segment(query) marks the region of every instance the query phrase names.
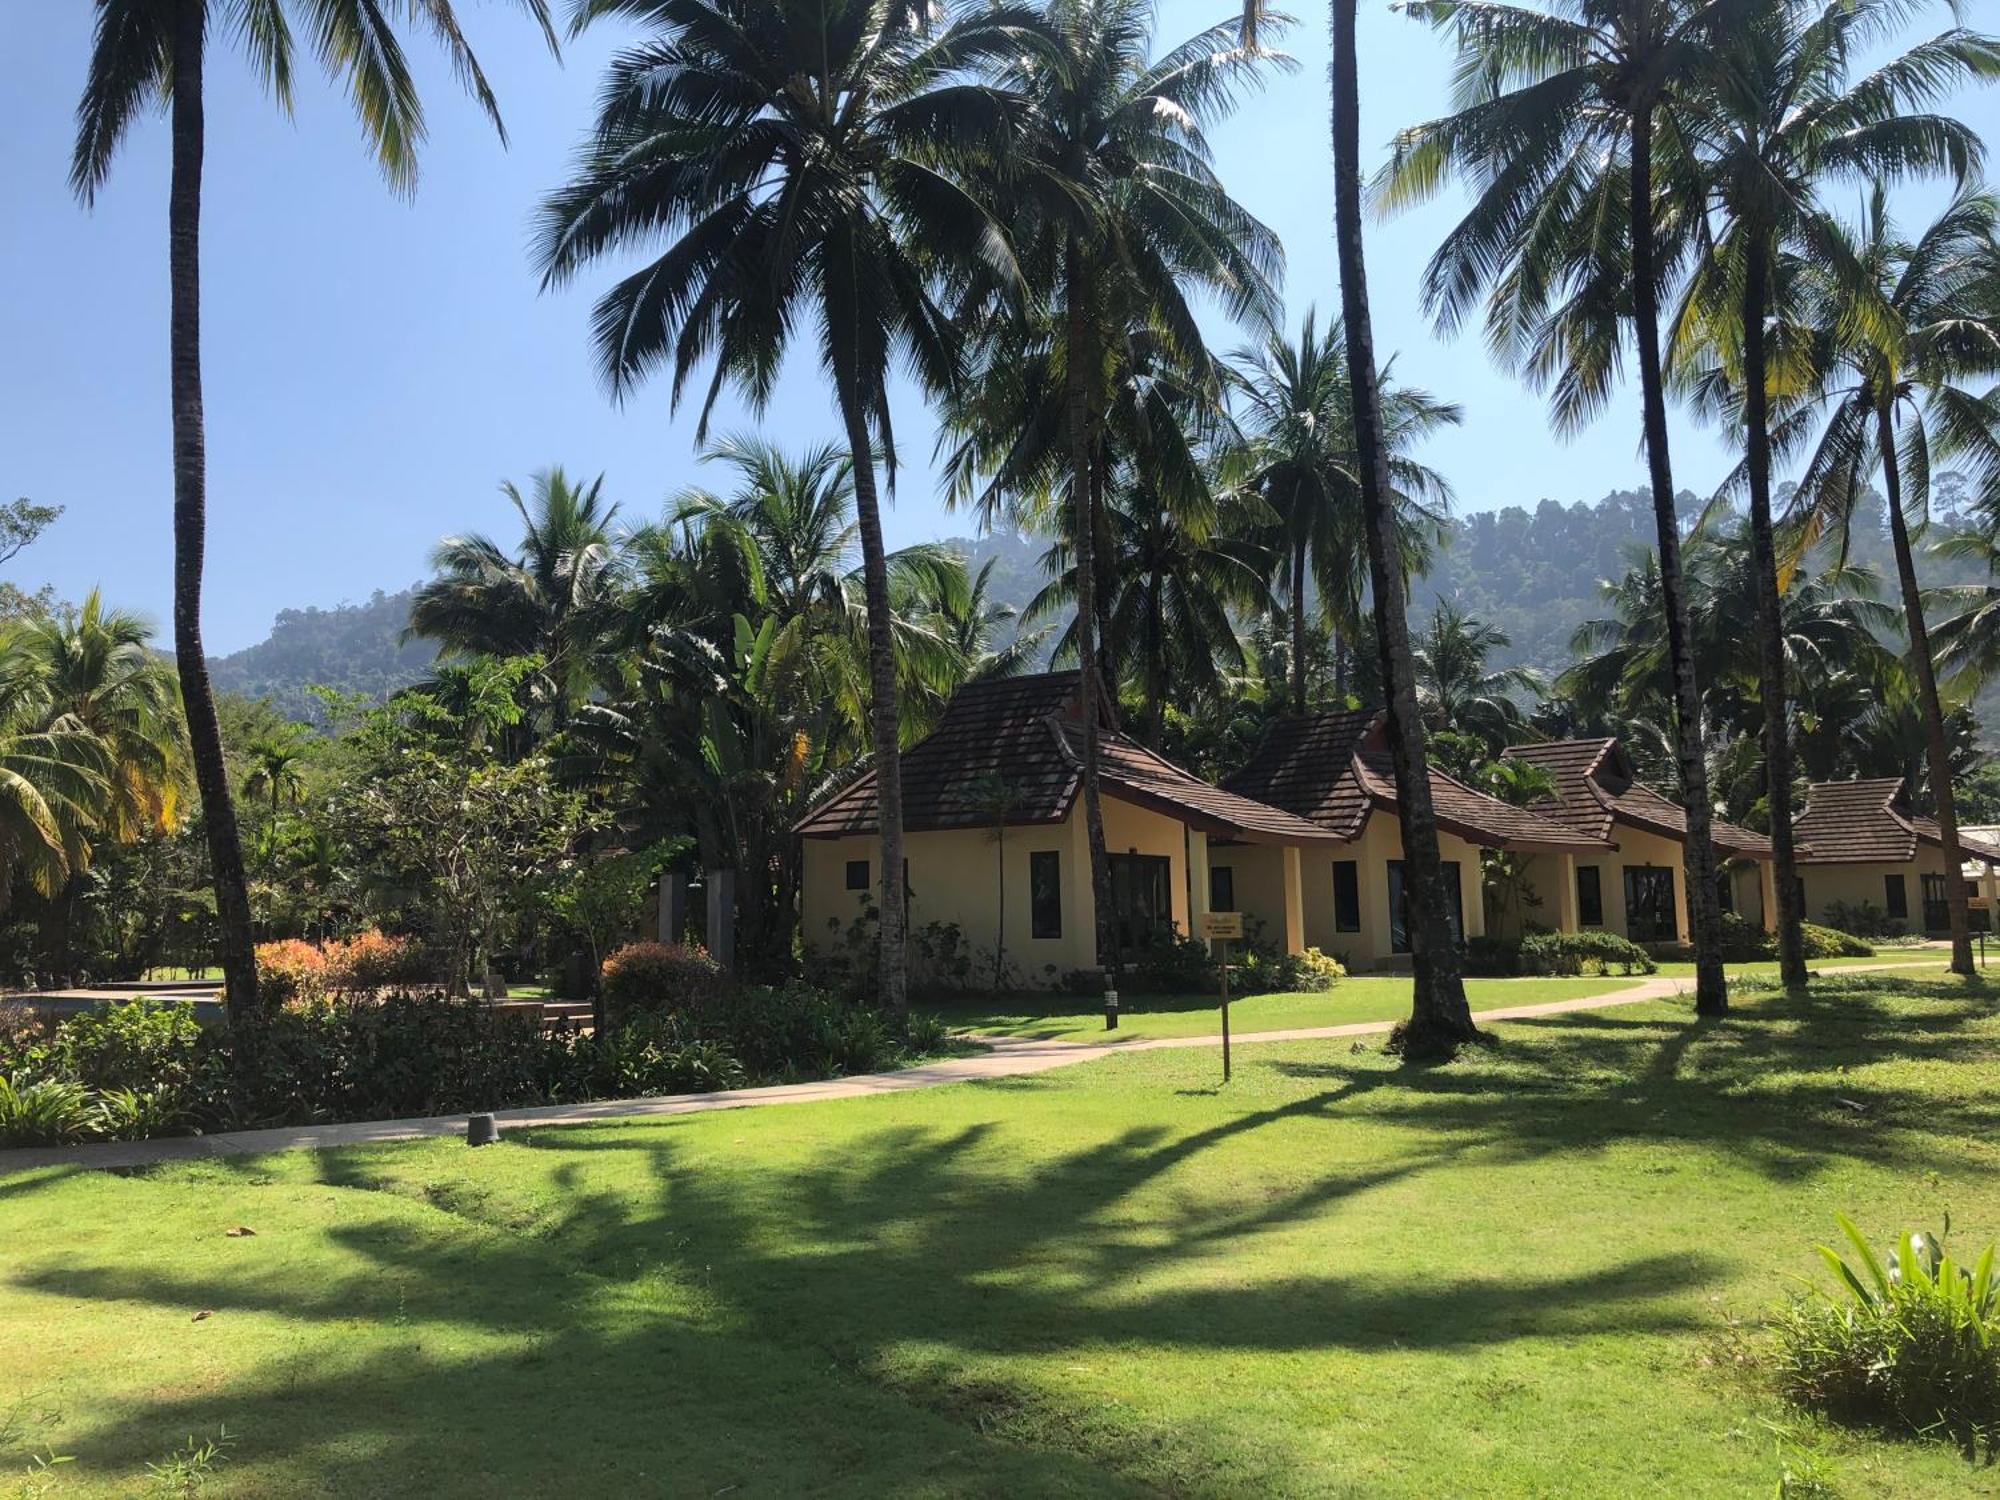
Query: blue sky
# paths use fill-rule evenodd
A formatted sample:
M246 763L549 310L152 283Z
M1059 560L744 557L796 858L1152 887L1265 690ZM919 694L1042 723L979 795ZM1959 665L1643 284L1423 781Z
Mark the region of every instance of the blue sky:
M501 99L513 144L505 151L429 48L416 50L431 128L415 200L392 196L368 160L344 97L310 74L287 125L225 45L210 61L204 263L210 529L206 624L209 650L223 653L262 638L279 608L359 599L418 580L439 535L474 528L514 535L496 485L553 464L606 478L627 517L649 516L695 475L692 410L673 416L662 384L615 408L594 377L587 341L588 308L609 272L556 295L539 295L526 250L532 208L562 177L617 35L609 30L570 43L559 66L511 5L474 2L460 10ZM90 7L79 0L16 0L0 7L0 53L15 61L0 120L0 482L0 492L67 507L59 526L13 565L14 581L76 598L92 586L166 624L171 599L165 240L166 129L150 118L134 132L93 212L82 210L65 184L72 114L87 55ZM1425 455L1456 483L1462 510L1585 499L1641 481L1635 400L1569 443L1549 435L1540 401L1491 367L1477 338L1439 342L1416 308L1417 276L1454 212L1448 202L1370 229L1377 346L1399 352L1398 375L1466 406L1466 426L1435 441ZM1220 170L1229 187L1285 241L1289 313L1335 306L1323 11L1315 6L1286 42L1301 62L1215 134ZM1371 0L1363 4L1363 139L1375 143L1444 107L1449 57L1430 32ZM929 480L931 422L908 395L897 413L905 467L887 529L892 545L970 530L970 518L944 511ZM764 424L788 444L832 440L839 430L826 388L810 359L794 359ZM1676 479L1697 490L1715 482L1727 460L1713 436L1680 425ZM1229 12L1196 0L1164 0L1159 34L1174 41ZM2000 115L1990 94L1958 107L1990 134ZM749 419L730 407L716 421L725 432Z

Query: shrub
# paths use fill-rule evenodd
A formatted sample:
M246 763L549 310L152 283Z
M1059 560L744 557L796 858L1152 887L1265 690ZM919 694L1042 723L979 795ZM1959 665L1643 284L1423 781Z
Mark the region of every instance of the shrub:
M1511 977L1521 974L1521 942L1517 940L1485 935L1466 939L1464 950L1464 973L1470 977Z
M732 991L731 979L701 947L643 942L620 947L604 963L600 979L601 995L608 1024L616 1028L633 1015L650 1012L702 1013L715 1009Z
M111 1140L142 1140L176 1133L186 1113L182 1091L172 1087L161 1086L148 1089L119 1088L100 1091L94 1097L92 1127L95 1133Z
M260 997L264 1003L274 1006L311 1005L325 998L328 987L328 966L326 958L319 948L301 939L286 939L257 945L254 951Z
M421 985L434 977L422 946L411 938L387 936L377 929L367 929L347 939L330 942L323 947L326 988L331 991L373 992L400 986Z
M19 1075L0 1075L0 1145L13 1146L56 1144L83 1139L93 1131L94 1111L89 1091L73 1081L52 1078L34 1079Z
M746 1075L742 1064L720 1041L695 1039L684 1034L682 1018L656 1012L636 1015L627 1024L609 1033L597 1047L593 1080L599 1090L612 1098L730 1089L743 1085Z
M202 1030L190 1007L178 1001L141 1000L102 1003L61 1023L44 1050L42 1069L95 1090L185 1089L194 1079Z
M1829 903L1825 909L1826 927L1861 938L1889 938L1903 935L1906 926L1902 920L1889 917L1884 909L1867 900L1851 903L1837 901Z
M1341 964L1316 948L1308 947L1295 955L1261 947L1251 947L1245 956L1245 961L1238 973L1240 980L1239 993L1268 993L1323 992L1334 987L1347 973Z
M1155 935L1148 945L1127 960L1122 977L1123 986L1130 991L1140 993L1198 993L1214 989L1217 981L1215 961L1205 941L1169 931Z
M1826 959L1840 957L1870 957L1876 951L1868 944L1849 934L1829 927L1811 923L1801 923L1801 930L1804 956L1809 959Z
M1758 962L1773 959L1776 953L1775 937L1761 926L1733 913L1721 913L1722 955L1725 962L1734 963Z
M1954 1262L1937 1239L1924 1232L1903 1232L1884 1264L1849 1218L1836 1216L1855 1261L1826 1246L1816 1247L1836 1277L1840 1289L1795 1298L1775 1319L1780 1385L1790 1400L1837 1420L1908 1433L1949 1435L1971 1454L1983 1448L1990 1459L2000 1445L2000 1281L1996 1281L1992 1245L1968 1268Z
M1643 948L1613 933L1591 930L1572 933L1556 932L1530 933L1519 943L1519 969L1522 974L1541 976L1572 976L1588 974L1649 974L1657 971L1657 964Z

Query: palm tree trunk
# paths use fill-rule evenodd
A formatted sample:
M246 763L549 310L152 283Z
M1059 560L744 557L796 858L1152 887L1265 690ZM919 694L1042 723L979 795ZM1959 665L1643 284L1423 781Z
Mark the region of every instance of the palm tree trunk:
M1935 670L1903 505L1892 408L1882 403L1877 409L1878 435L1893 545L1910 646L1910 666L1919 688L1929 772L1947 875L1947 901L1952 949L1951 972L1969 976L1974 973L1965 883L1961 876L1963 857L1959 842L1951 767Z
M1096 514L1088 378L1089 330L1088 277L1081 247L1071 233L1065 249L1067 319L1065 355L1072 494L1075 511L1077 599L1076 638L1080 672L1079 700L1083 723L1082 795L1089 852L1097 962L1109 970L1115 987L1119 959L1112 936L1111 888L1100 797L1097 648Z
M880 519L872 441L859 396L851 379L841 381L840 402L851 455L857 520L862 546L871 687L871 709L880 841L878 994L883 1005L899 1017L907 1015L908 997L902 789L900 777L899 718L888 575Z
M1724 1015L1728 1006L1712 827L1713 813L1704 754L1701 699L1693 655L1692 636L1672 476L1659 339L1651 193L1651 108L1633 109L1630 140L1631 180L1628 209L1633 283L1634 318L1643 411L1643 427L1654 510L1662 596L1665 609L1676 721L1676 746L1687 828L1683 857L1696 971L1696 1012L1703 1015Z
M206 5L203 0L180 0L174 24L174 75L171 106L170 263L170 369L174 482L174 629L177 666L216 899L226 1002L231 1022L240 1028L259 1012L250 904L237 822L201 638L200 616L205 547L205 442L200 339L200 224L204 146L203 57Z
M1306 653L1306 633L1304 603L1307 546L1303 539L1294 539L1291 563L1291 624L1294 684L1293 689L1293 704L1295 715L1304 716L1307 706Z
M1801 907L1792 822L1793 763L1785 681L1785 653L1771 508L1766 331L1770 247L1761 235L1752 234L1743 297L1745 421L1756 636L1760 665L1759 697L1763 716L1769 816L1778 911L1777 940L1781 982L1788 987L1804 985L1808 978L1803 949Z
M1146 678L1147 745L1157 751L1162 744L1165 683L1163 599L1164 577L1157 567L1149 580L1147 616L1148 630Z
M1372 337L1361 222L1355 0L1332 0L1332 116L1337 250L1371 584L1388 717L1402 838L1405 891L1414 978L1412 1015L1400 1033L1403 1055L1413 1059L1450 1057L1464 1042L1478 1038L1464 993L1458 951L1450 930L1422 724L1418 715L1414 675Z

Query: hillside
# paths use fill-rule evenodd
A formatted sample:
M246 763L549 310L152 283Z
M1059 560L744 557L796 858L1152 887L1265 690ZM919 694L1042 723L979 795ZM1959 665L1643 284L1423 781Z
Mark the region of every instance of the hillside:
M389 594L378 589L366 603L281 610L267 640L208 663L216 690L266 698L290 718L307 719L311 702L305 690L309 685L323 685L380 698L421 678L435 655L435 647L421 640L399 645L397 637L407 622L412 589Z

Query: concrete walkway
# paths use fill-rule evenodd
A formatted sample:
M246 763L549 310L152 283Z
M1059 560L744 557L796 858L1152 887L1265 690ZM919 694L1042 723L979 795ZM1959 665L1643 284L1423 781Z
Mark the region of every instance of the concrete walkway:
M717 1110L873 1096L990 1078L1020 1076L1132 1052L1221 1046L1220 1034L1097 1042L980 1038L991 1050L974 1056L949 1059L901 1070L812 1082L705 1093L494 1111L503 1129L682 1115ZM118 1169L171 1161L293 1150L328 1149L464 1133L465 1115L293 1127L138 1141L0 1150L0 1176L46 1167ZM1692 980L1664 976L1595 996L1478 1011L1473 1018L1483 1024L1642 1003L1672 997L1692 989ZM1331 1026L1234 1033L1235 1044L1321 1040L1389 1033L1394 1021L1366 1021ZM1852 966L1836 971L1847 974L1944 966L1943 961Z

